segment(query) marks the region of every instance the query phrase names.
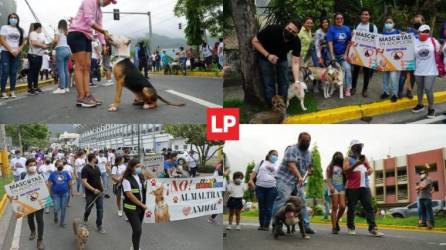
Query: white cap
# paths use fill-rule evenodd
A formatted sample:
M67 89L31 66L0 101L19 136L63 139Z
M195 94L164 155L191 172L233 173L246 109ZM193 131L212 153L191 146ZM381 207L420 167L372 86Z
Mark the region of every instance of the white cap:
M426 31L430 31L430 26L426 24L424 24L420 26L418 30L420 32Z
M359 140L355 139L353 140L352 140L350 144L350 148L355 145L359 145L363 146L364 144Z

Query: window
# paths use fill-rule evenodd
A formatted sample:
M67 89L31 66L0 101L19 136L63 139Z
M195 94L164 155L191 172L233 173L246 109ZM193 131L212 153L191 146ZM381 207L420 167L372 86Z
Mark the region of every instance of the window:
M387 195L395 195L395 186L388 186L387 185L386 190Z
M376 195L383 195L384 192L383 187L380 187L376 188Z
M433 181L433 186L434 192L438 192L439 191L438 182L439 181Z
M183 150L187 150L187 145L183 145Z
M424 165L417 165L415 166L416 174L419 174L419 172L424 171L426 170L426 166ZM427 171L432 172L436 172L437 170L437 164L435 163L430 163L429 166L429 170Z
M395 175L395 174L394 170L390 170L392 171L386 171L386 178L389 177L394 177Z
M178 144L177 146L176 144L174 147L175 150L178 150L179 148Z
M377 179L383 178L383 171L376 171L375 174Z

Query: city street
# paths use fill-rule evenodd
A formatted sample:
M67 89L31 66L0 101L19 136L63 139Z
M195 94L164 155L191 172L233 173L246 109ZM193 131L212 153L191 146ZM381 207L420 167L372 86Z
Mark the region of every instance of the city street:
M47 123L90 123L97 121L104 123L189 123L206 123L206 108L222 105L223 96L222 89L223 79L217 78L189 77L163 76L151 76L150 78L159 95L172 102L183 102L187 104L182 107L174 107L158 101L159 107L154 110L144 110L140 107L132 106L133 94L125 88L122 93L121 104L117 112L107 112L108 107L113 101L115 93L115 85L105 87L100 84L96 87L90 89L93 95L103 101L103 105L93 108L80 108L75 105L76 92L75 88L71 88L69 94L54 94L50 93L57 86L53 85L45 89L45 93L35 96L30 96L21 93L16 99L0 100L0 123L40 122Z
M206 250L210 249L221 250L222 230L221 225L212 225L207 222L207 216L194 219L174 222L167 224L144 224L141 240L141 250L189 249L200 250ZM109 199L104 199L104 215L103 224L106 234L104 235L98 233L95 226L96 212L94 207L89 218L89 223L88 228L90 232L87 249L104 250L117 249L115 250L129 249L131 245L131 228L129 223L124 220L124 217L118 217L114 196ZM82 196L76 196L71 202L66 220L67 224L65 228L61 228L53 222L53 214L44 214L44 241L46 248L50 250L57 249L72 250L77 249L72 226L71 223L74 218L80 218L83 212L84 202ZM26 217L22 220L20 233L14 237L15 223L15 219L12 219L13 223L10 224L9 234L6 238L10 242L4 242L2 249L11 249L11 243L13 239L19 237L19 249L34 249L36 245L36 241L29 241L29 230Z
M223 241L224 249L236 249L243 250L254 249L258 250L277 249L285 250L292 249L319 249L366 250L370 249L391 250L446 249L446 233L428 232L399 231L393 230L381 230L386 235L382 238L376 238L369 236L366 229L357 229L357 236L349 236L346 231L345 225L341 225L341 231L339 235L335 235L331 234L331 226L327 225L319 225L313 224L312 226L318 233L314 235L310 235L311 239L307 240L302 239L299 232L291 236L282 236L275 240L272 235L271 231L267 232L257 230L258 225L253 221L242 223L242 231L227 231L227 236Z

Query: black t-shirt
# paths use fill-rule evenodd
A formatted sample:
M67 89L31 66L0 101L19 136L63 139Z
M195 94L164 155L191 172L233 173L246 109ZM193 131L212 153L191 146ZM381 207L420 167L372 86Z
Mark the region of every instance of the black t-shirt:
M99 167L94 167L88 164L82 169L81 174L81 178L83 179L87 179L88 184L94 188L99 189L97 190L103 191L103 189L101 181L101 175ZM93 195L94 195L94 193L88 189L86 188L85 187L86 193L86 194Z
M285 42L283 33L284 29L284 26L278 25L271 25L266 27L257 34L258 39L262 45L267 51L268 53L273 54L279 57L279 60L287 60L287 53L292 50L292 56L300 57L301 48L301 44L300 39L296 37L289 41ZM265 56L259 53L258 53L261 58Z

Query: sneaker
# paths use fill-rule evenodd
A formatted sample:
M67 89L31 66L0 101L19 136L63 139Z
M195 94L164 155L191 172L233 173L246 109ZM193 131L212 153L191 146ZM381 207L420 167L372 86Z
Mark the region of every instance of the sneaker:
M13 91L11 91L10 96L12 98L16 98L15 92Z
M369 97L368 96L367 90L363 90L362 92L362 96L365 98Z
M97 84L95 83L90 83L89 86L92 87L97 87Z
M100 234L106 234L106 231L102 228L104 227L98 227L97 230Z
M110 198L110 195L109 194L105 194L104 197L108 199Z
M396 95L393 95L391 98L391 102L394 102L392 103L397 102L397 98L398 99Z
M339 233L340 229L339 223L336 223L336 226L335 228Z
M34 89L29 90L27 91L28 93L28 95L35 95L36 93Z
M1 96L2 99L8 99L8 97L6 93L2 93Z
M429 109L428 111L427 118L431 119L435 118L435 110L433 109Z
M226 228L226 230L232 230L232 225L228 225Z
M350 88L346 88L345 91L344 95L348 97L352 95L350 91L351 91Z
M412 112L416 113L420 112L424 110L424 105L417 104L412 110Z
M332 234L338 234L338 230L336 228L332 228Z
M409 90L407 90L407 95L406 93L407 98L412 99L413 99L413 95L411 91Z
M122 210L118 210L118 216L121 217L123 216L123 211Z
M35 91L37 94L42 94L43 92L40 88L36 88Z
M34 240L36 236L36 233L35 232L31 232L29 239L30 240Z
M382 99L387 99L389 96L390 95L384 92L380 97Z
M315 234L315 231L309 227L305 228L306 235L307 234Z
M264 227L263 226L259 226L257 230L262 231L264 230Z
M348 234L351 235L356 235L356 231L353 229L348 229Z
M45 248L43 242L43 240L38 240L37 243L37 249L40 250L44 250Z
M85 220L84 218L83 223L84 226L88 226L88 220Z
M81 103L77 102L77 105L85 108L95 107L96 105L96 103L95 102L91 100L86 97L82 99L81 98L80 102ZM84 199L85 198L85 194L83 194Z
M98 99L97 99L92 95L90 94L87 98L92 101L96 103L96 105L101 105L102 103L102 101Z
M65 93L69 93L69 88L67 88L69 87L65 88Z
M57 224L58 222L58 218L56 214L54 217L54 223Z
M130 250L134 250L132 245L130 248ZM141 250L141 248L138 249Z
M241 230L241 229L240 225L236 225L235 229L237 230Z
M208 221L208 223L212 224L216 224L216 220L212 218L209 218Z
M65 92L65 90L63 89L57 88L56 90L51 93L56 94L64 94Z
M356 91L356 89L355 88L351 88L350 95L351 93L351 96L355 95Z
M103 86L109 86L113 85L113 84L112 80L108 80L101 85Z
M369 233L370 234L375 237L381 237L385 235L383 233L378 231L377 229L372 229L374 230L370 230Z

